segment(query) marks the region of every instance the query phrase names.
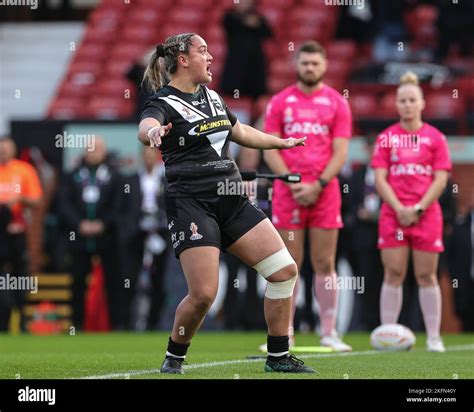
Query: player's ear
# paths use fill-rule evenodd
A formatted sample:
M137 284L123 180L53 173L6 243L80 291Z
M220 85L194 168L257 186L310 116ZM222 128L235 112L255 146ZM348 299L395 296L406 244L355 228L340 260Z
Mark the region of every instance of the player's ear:
M183 54L179 54L181 55L178 55L178 62L181 66L186 67L190 66L189 65L189 61L187 56Z
M421 98L421 109L423 112L424 108L425 110L426 102L423 96Z

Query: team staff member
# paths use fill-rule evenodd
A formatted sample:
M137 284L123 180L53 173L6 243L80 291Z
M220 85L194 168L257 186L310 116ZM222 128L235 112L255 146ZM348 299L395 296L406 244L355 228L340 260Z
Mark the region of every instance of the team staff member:
M142 143L160 147L164 159L168 183L167 194L167 207L168 225L175 254L180 260L188 285L188 294L177 308L172 334L169 340L166 356L161 369L162 373L183 373L182 365L191 340L201 324L217 293L220 248L225 249L256 269L268 282L265 296L264 309L268 330L268 355L264 370L272 372L314 373L312 369L289 353L288 333L293 289L297 276L297 267L277 232L263 212L242 195L226 195L226 187L239 187L242 183L238 168L229 154L230 141L249 147L262 149L287 148L304 145L305 138L283 140L261 132L249 126L240 124L217 93L202 85L212 80L211 65L212 59L204 39L192 32L168 37L164 43L158 46L145 73L145 78L156 92L145 104L139 127L139 138Z
M0 250L0 275L3 276L5 272L9 272L11 276L18 277L29 276L28 269L28 255L26 239L27 223L24 215L25 209L37 207L43 194L40 181L37 172L31 164L15 158L16 152L16 146L12 139L3 137L0 141L0 212L2 219ZM10 318L12 306L16 306L20 310L22 329L25 327L22 312L25 290L16 290L14 291L0 291L0 331L8 330L8 322Z
M441 309L441 293L436 274L439 254L443 249L443 216L438 199L446 186L451 164L446 138L440 131L422 120L422 111L426 105L416 74L409 72L402 76L397 93L396 105L401 121L389 127L378 136L372 162L376 177L376 187L383 201L379 222L379 235L378 242L384 267L384 278L380 299L381 324L397 323L402 303L402 284L405 278L410 250L412 251L415 275L419 288L419 299L427 334L427 350L437 352L444 352L445 348L440 337Z
M276 181L274 186L272 220L300 269L303 262L305 231L309 228L311 262L315 273L314 281L316 296L320 306L321 332L321 345L330 347L335 351L352 351L351 347L342 341L336 332L337 299L338 295L335 261L339 228L343 226L341 215L341 194L337 176L346 160L351 130L351 113L348 103L337 91L322 82L327 66L325 49L316 42L308 41L299 48L296 54L297 83L286 88L271 99L267 108L265 120L265 131L285 140L294 135L298 137L308 135L307 148L284 152L276 150L265 152L265 160L272 171L277 174L290 173L301 173L302 183L292 184ZM290 337L294 333L291 326Z

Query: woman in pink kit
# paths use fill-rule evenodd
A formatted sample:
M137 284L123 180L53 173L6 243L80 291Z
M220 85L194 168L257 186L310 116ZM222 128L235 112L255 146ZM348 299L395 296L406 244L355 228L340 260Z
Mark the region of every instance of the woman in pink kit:
M451 164L446 138L440 131L422 120L421 115L426 103L416 75L410 72L402 76L400 85L397 91L396 105L401 121L389 127L378 136L371 165L375 170L376 187L383 201L379 222L379 234L378 243L384 266L384 278L380 299L381 324L397 323L402 304L402 284L406 275L410 251L412 251L415 275L419 288L419 299L427 334L427 351L444 352L445 348L440 336L441 310L441 293L436 274L439 254L443 250L442 231L443 223L442 212L438 200L446 186Z
M295 54L297 82L273 96L267 108L265 119L265 132L283 138L307 136L306 145L303 151L296 147L291 154L278 150L268 150L264 155L265 160L272 171L277 174L290 173L300 173L302 177L301 183L289 184L279 181L274 183L272 214L272 221L280 234L298 267L302 266L306 231L310 241L310 257L315 276L315 292L320 308L321 330L321 345L329 347L338 352L351 351L351 346L342 341L336 332L336 318L338 295L337 280L335 260L338 232L343 225L341 217L341 195L337 176L346 161L349 143L352 133L351 111L348 102L334 89L325 84L323 80L328 64L324 48L316 42L308 41L301 45ZM290 343L294 343L292 326L289 327ZM293 314L295 307L293 298Z

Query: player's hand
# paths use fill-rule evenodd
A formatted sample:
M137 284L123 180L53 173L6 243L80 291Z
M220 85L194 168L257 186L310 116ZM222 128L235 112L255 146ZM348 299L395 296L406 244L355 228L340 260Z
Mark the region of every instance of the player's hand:
M291 137L286 139L280 139L281 141L281 147L278 148L281 149L288 149L299 146L305 146L305 141L307 138L306 136L302 138L295 138Z
M313 184L301 183L297 183L289 186L292 192L294 200L303 207L307 207L311 206L316 203L317 199L318 199L321 192L321 189L319 185Z
M149 132L148 136L150 140L150 146L153 147L160 147L162 142L162 138L166 136L168 134L172 127L172 123L168 123L166 126L162 126L155 128L150 132L152 133Z
M407 227L418 222L419 217L414 208L415 207L402 207L397 213L397 217L399 222L402 226Z

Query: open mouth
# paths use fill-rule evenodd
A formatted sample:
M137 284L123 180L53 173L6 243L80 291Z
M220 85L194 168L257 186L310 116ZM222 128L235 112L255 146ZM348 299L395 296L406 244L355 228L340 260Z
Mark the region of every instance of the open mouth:
M210 69L210 66L207 66L206 71L209 76L212 76L212 73Z

